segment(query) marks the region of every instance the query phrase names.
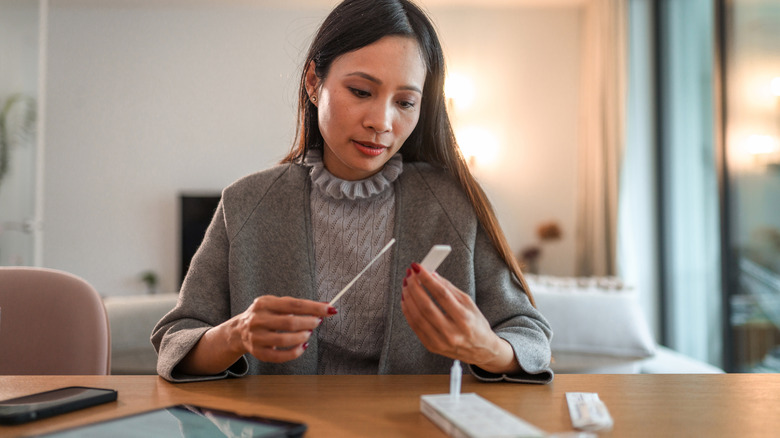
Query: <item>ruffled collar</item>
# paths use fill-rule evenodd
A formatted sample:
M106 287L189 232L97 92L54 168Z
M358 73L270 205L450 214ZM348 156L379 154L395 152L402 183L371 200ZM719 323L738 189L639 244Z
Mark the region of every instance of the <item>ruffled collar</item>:
M346 198L351 200L368 198L382 192L396 180L403 170L402 156L397 152L385 165L382 170L368 178L361 180L351 181L340 179L329 172L324 165L321 149L310 149L306 154L304 165L311 167L310 173L313 185L326 194L333 198L338 199Z

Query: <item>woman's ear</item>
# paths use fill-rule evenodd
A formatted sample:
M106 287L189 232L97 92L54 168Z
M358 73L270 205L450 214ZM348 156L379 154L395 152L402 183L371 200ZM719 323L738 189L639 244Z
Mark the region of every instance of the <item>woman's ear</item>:
M315 71L316 69L316 63L312 60L307 68L305 76L305 84L307 93L311 102L316 106L318 105L318 94L320 87L320 80L317 76Z

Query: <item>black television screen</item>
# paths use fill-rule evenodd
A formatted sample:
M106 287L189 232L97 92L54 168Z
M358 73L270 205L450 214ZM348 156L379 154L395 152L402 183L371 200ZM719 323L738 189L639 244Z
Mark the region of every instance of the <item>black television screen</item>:
M205 233L213 217L221 197L219 193L208 193L204 194L184 194L180 195L180 228L181 232L180 237L180 282L183 282L189 267L192 258L199 247L205 235Z

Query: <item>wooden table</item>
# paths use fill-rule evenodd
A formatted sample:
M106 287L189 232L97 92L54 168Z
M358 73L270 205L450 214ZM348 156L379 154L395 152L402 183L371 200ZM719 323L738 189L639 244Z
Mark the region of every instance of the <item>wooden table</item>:
M116 402L18 426L0 426L0 436L15 436L49 431L180 403L187 403L251 414L294 420L309 424L308 437L364 437L368 436L441 437L445 435L419 411L419 395L448 392L448 375L399 375L395 376L257 376L201 383L171 384L156 376L0 376L0 400L69 385L96 386L117 389L119 396ZM780 436L780 374L725 374L721 375L557 375L553 383L544 386L506 383L488 384L478 382L470 376L464 376L463 392L475 392L547 432L562 432L572 430L564 396L565 392L597 392L608 407L615 421L613 430L599 437L759 437Z

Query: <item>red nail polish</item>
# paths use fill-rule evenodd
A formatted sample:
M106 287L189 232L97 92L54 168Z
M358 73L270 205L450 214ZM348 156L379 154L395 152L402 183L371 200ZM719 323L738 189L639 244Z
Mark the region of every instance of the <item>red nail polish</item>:
M415 273L420 273L421 269L420 265L416 263L412 263L411 267Z
M323 320L323 318L319 318L318 326L322 324Z
M403 287L406 287L407 285L407 280L405 277L403 280Z
M328 307L327 313L330 315L334 315L338 313L337 309L331 306L332 307Z
M308 342L307 342L303 344L303 349L306 350L308 348L309 344Z
M401 300L403 303L404 299L404 295L402 292L401 296Z
M406 273L406 277L408 277L412 274L412 270L408 268L407 267Z

